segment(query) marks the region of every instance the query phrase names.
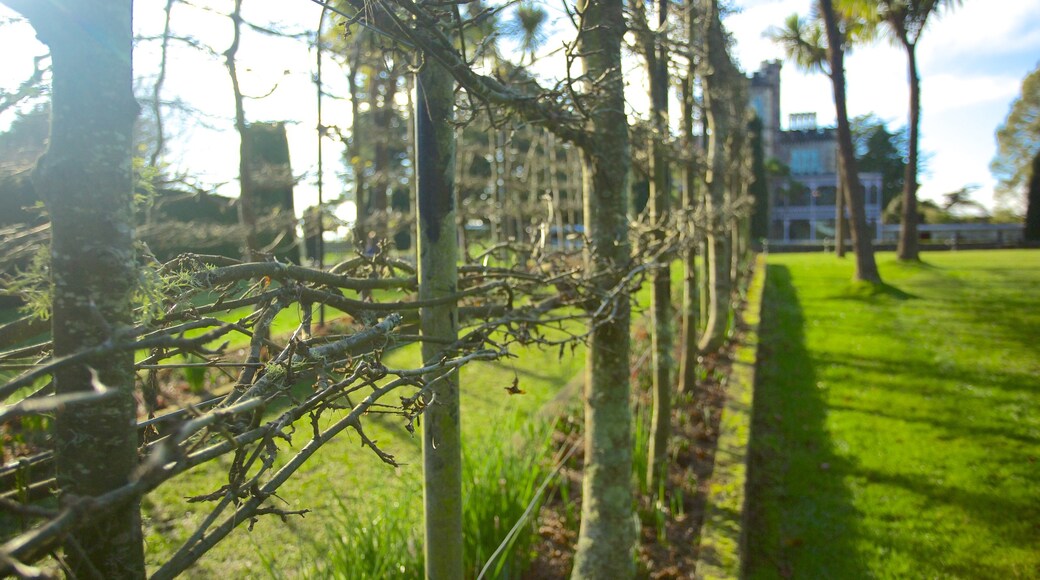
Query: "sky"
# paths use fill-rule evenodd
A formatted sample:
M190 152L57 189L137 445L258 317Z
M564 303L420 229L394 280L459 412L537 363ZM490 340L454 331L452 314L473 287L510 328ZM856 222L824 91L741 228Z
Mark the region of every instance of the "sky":
M1011 104L1020 92L1022 79L1040 63L1040 0L965 0L961 6L930 22L919 43L918 60L922 91L921 149L927 156L927 169L920 178L919 197L941 201L943 194L972 184L980 187L973 197L990 207L995 183L988 166L996 151L995 131L1007 116ZM902 49L883 41L854 50L846 62L849 115L875 114L895 128L907 125L909 98L906 57ZM763 34L770 26L780 25L790 13L807 14L812 0L735 0L739 13L729 16L725 24L736 39L735 55L744 70L755 71L763 60L784 59L783 51ZM835 115L829 82L823 74L804 74L792 63L784 63L781 81L781 108L784 124L789 113L816 112L819 124L834 125Z
M928 160L919 196L940 201L942 194L971 185L979 186L974 198L990 206L995 181L987 168L996 150L994 134L1020 89L1022 79L1040 62L1040 0L964 0L963 5L931 22L918 48L922 93L921 147ZM178 47L170 66L164 98L183 101L201 110L197 114L172 113L168 125L175 135L167 159L173 169L191 170L203 183L220 184L220 193L235 195L238 143L232 128L233 106L229 80L220 58ZM239 54L243 88L248 95L271 95L245 104L249 121L294 120L288 126L294 172L300 176L296 203L298 211L316 202L315 167L317 160L315 90L312 80L315 58L304 42L265 37L247 31ZM856 49L846 61L850 115L874 113L895 128L906 124L908 104L905 57L902 50L883 41ZM813 0L732 0L735 10L724 22L736 41L734 56L746 72L754 72L764 60L783 59L782 50L764 35L792 13L807 14ZM821 126L835 123L829 81L821 74L805 74L788 62L782 68L781 105L783 124L790 113L815 112ZM0 87L11 88L31 72L32 56L45 52L27 25L11 24L0 30ZM265 26L274 21L294 31L315 30L322 9L309 0L250 0L245 3L245 18ZM231 26L224 16L180 5L175 12L175 33L196 35L220 52L230 43ZM138 0L135 4L135 28L142 34L159 34L162 26L161 0ZM341 147L331 139L325 141L326 199L338 196L344 187L334 175L342 172ZM135 66L142 71L155 71L158 44L144 42L135 53ZM347 101L325 100L326 124L349 124ZM346 95L344 72L326 60L326 91ZM640 109L644 85L636 66L627 74L631 108ZM553 27L563 39L572 34L561 4L547 5ZM196 4L226 11L230 0L196 0ZM548 54L558 50L559 41L550 39L541 52ZM545 74L553 74L552 58L546 58ZM10 123L10 116L0 115L0 129ZM11 14L1 5L0 21Z

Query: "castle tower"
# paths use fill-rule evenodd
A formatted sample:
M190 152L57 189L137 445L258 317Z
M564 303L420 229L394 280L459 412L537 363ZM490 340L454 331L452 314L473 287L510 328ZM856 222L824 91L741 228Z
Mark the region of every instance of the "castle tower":
M779 60L762 62L759 70L750 76L750 104L763 123L763 145L766 158L777 157L777 139L780 129L780 75L782 64Z

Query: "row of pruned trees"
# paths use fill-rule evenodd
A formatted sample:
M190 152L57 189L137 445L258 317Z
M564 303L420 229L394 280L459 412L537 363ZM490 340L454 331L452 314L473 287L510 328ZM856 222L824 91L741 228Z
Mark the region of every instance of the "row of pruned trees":
M31 2L4 1L27 16L52 51L54 77L51 143L33 178L51 213L53 237L44 294L50 297L51 340L17 347L42 331L39 322L29 317L4 327L2 361L31 361L28 370L2 385L4 419L39 414L55 415L54 448L31 458L37 478L25 485L24 463L5 466L1 475L15 482L3 508L35 524L3 544L3 571L32 576L35 562L51 553L74 576L139 577L144 575L139 498L168 479L219 456L231 455L227 486L200 495L212 508L195 533L153 577L176 576L241 524L269 514L291 516L268 500L328 440L349 428L383 461L393 464L393 456L365 436L362 417L373 408L400 414L411 431L422 416L427 577L463 578L458 368L470 361L502 358L510 345L586 341L584 498L573 576L583 578L631 577L635 573L629 353L632 292L649 276L654 283L655 416L650 478L660 477L667 464L671 399L678 388L692 389L697 353L718 348L726 334L737 280L746 261L752 160L745 77L733 66L717 0L692 0L678 7L661 3L626 12L621 0L583 0L574 7L575 41L564 44L571 73L554 87L540 87L532 77L482 73L465 37L494 7L463 13L455 3L421 4L406 0L328 5L351 31L362 27L394 40L395 59L411 68L417 268L377 250L326 270L208 256L186 256L155 266L133 244L131 165L134 115L130 1L58 2L56 10ZM570 208L553 197L575 159L580 166L583 236L582 265L551 256L551 243L532 248L529 232L553 227L512 214L499 243L482 253L501 260L460 263L459 191L468 169L459 147L473 128L487 137L497 204L520 197L512 182L527 179L527 193L549 190L547 215L561 231ZM158 417L151 402L158 370L187 365L229 369L233 390L205 407ZM634 131L625 111L622 50L626 28L636 29L651 75L650 131ZM633 149L646 145L652 185L648 211L638 216L631 202ZM318 304L341 310L357 322L350 333L332 338L311 336L311 312ZM414 369L387 369L381 355L391 344L421 341L424 364ZM686 270L682 316L671 310L670 265L679 256ZM682 134L673 137L667 120L668 92L674 83L682 87ZM289 337L272 334L272 320L287 308L298 308L303 321ZM543 330L579 318L587 330L564 338L548 338ZM250 337L243 359L235 359L220 341L234 332ZM59 490L57 507L25 502L33 490ZM286 444L301 423L310 425L308 441L294 450ZM381 289L416 293L406 300L379 302ZM252 312L232 322L216 315L246 306ZM459 123L482 110L488 113L486 125ZM307 396L293 397L293 386L303 380L313 386ZM135 412L135 393L142 397L146 417ZM519 164L510 153L521 148L529 159ZM203 362L172 363L187 354ZM681 374L672 362L678 349Z

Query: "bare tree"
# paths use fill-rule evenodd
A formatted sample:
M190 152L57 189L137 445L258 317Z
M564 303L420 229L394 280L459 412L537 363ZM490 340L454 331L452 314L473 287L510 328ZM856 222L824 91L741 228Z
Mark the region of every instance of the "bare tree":
M667 33L669 0L661 0L655 4L657 19L655 30L649 26L645 3L640 0L633 5L636 22L634 28L640 35L639 45L649 73L649 90L652 133L650 141L650 190L648 203L650 223L656 237L660 240L665 236L671 209L671 170L667 146L669 139L669 55ZM673 323L674 314L671 302L671 255L661 255L651 276L653 290L651 297L651 328L653 383L653 403L648 458L647 487L651 493L656 493L660 476L667 467L667 445L670 433L671 400L674 388L672 379L674 364L672 351L674 339Z
M703 36L698 20L700 12L698 0L685 0L684 40L687 52L684 75L681 81L682 97L681 141L685 157L682 164L682 175L683 181L681 205L684 214L682 232L687 238L682 250L684 272L682 306L681 350L678 392L692 392L696 384L700 301L696 257L700 228L694 228L696 211L700 204L697 194L697 187L700 171L697 156L698 143L694 131L697 104L694 94L694 86L696 81L699 41Z
M571 86L561 93L524 94L494 78L478 74L438 26L438 20L422 7L407 0L398 0L397 5L409 15L410 23L397 18L394 31L425 52L426 58L438 60L473 98L507 108L528 120L539 123L581 148L585 196L585 222L589 238L586 271L593 281L592 291L598 305L592 308L585 397L586 443L583 513L574 569L575 577L631 576L634 572L632 555L636 538L632 511L630 434L631 414L629 407L629 308L626 269L630 262L627 218L630 151L625 113L620 48L625 25L620 0L586 1L578 5L580 33L571 53L582 60L585 90L578 94ZM563 106L555 101L565 95L576 96L575 106Z
M458 277L458 251L455 224L454 168L455 140L453 120L454 98L454 81L441 65L431 59L425 63L416 78L416 148L419 221L418 226L419 280L420 299L433 300L455 294ZM450 372L429 393L423 437L426 577L431 578L461 578L464 574L463 560L461 439L458 374ZM426 307L421 312L421 332L425 336L438 341L423 342L423 360L434 362L444 356L441 344L456 342L458 320L455 304Z
M698 347L703 351L716 350L724 341L730 306L731 281L730 277L731 239L728 234L726 210L727 193L726 180L726 148L732 129L732 109L728 109L732 93L727 86L735 81L734 76L737 72L729 58L722 29L717 0L704 0L703 21L705 56L705 70L702 81L708 132L707 165L705 205L706 213L706 260L708 273L708 308L706 325Z
M581 523L572 578L633 577L633 554L636 538L632 509L632 493L629 481L632 468L629 366L629 302L623 292L612 309L595 315L589 344L584 398L586 440ZM588 114L588 128L594 140L582 144L582 167L585 197L585 223L592 244L586 259L590 273L602 276L598 284L598 292L609 292L623 280L618 276L630 259L627 230L630 148L625 110L620 46L625 27L621 0L579 0L577 8L581 17L577 51L581 55L584 77L597 83L585 89L597 96Z

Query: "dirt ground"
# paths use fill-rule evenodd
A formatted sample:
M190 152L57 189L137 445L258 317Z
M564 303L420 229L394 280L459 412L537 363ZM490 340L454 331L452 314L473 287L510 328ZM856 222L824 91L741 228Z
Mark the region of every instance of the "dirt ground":
M639 511L642 524L638 558L638 577L654 579L693 578L695 570L700 531L705 509L705 499L714 461L719 421L724 398L724 383L729 371L731 349L727 349L701 359L702 377L694 393L679 394L673 408L670 470L663 501L657 502L646 496L639 498ZM538 580L570 577L581 510L581 484L583 456L580 447L562 470L539 516L538 527L537 557L525 577ZM558 450L568 449L580 439L580 417L570 416L556 436ZM638 385L635 389L636 404L650 405L650 392ZM639 373L649 373L648 367L634 369L634 386L648 382L640 379Z

